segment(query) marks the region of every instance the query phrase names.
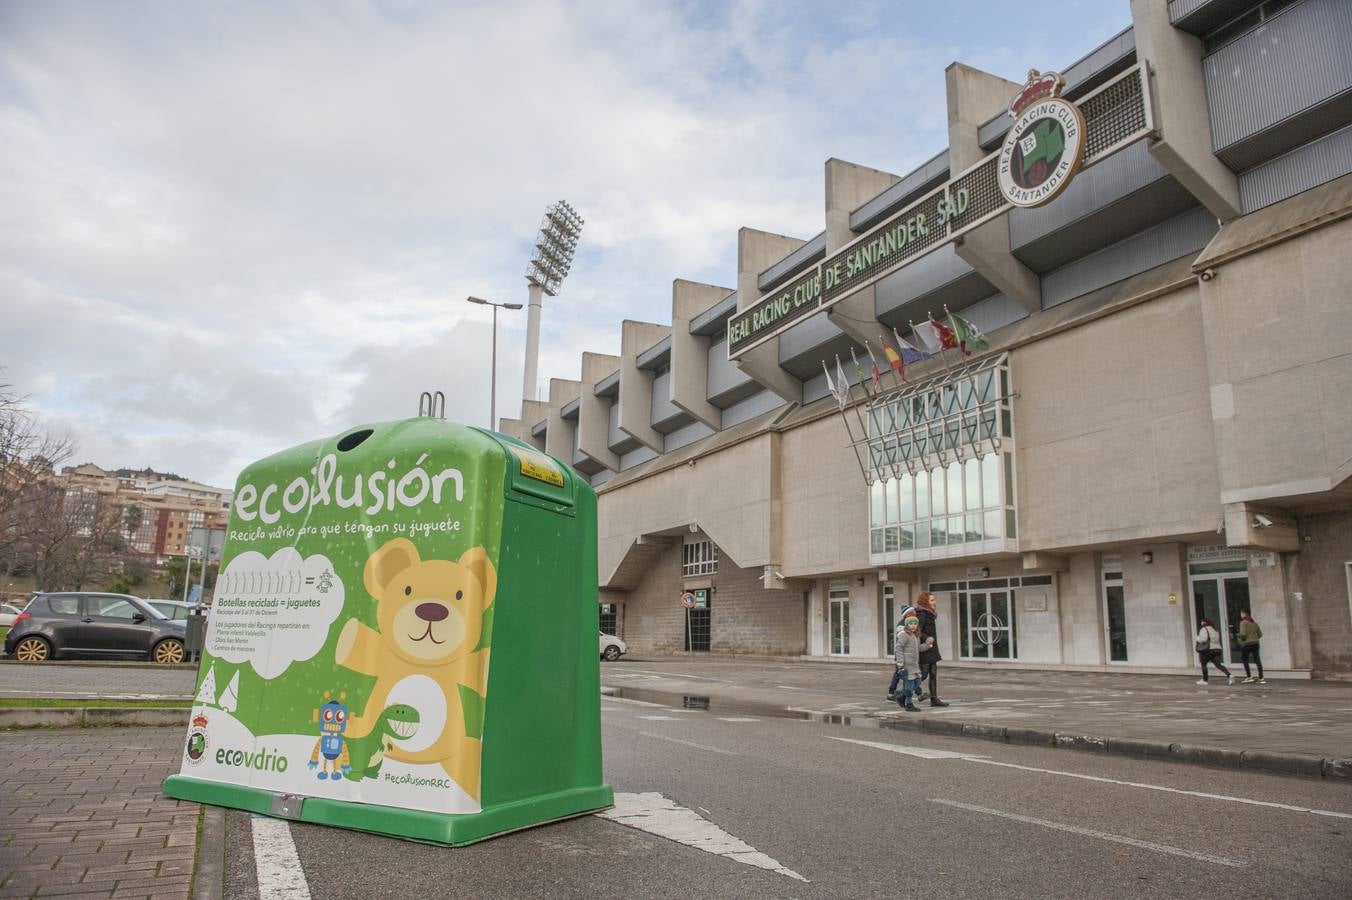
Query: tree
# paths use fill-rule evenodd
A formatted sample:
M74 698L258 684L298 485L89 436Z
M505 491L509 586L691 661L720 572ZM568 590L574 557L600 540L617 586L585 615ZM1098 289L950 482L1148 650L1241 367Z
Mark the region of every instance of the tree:
M122 566L128 547L123 535L123 509L109 496L95 495L93 517L84 519L63 548L63 564L59 573L62 585L68 589L79 590L94 579Z
M184 594L184 583L187 566L187 557L171 557L164 567L167 579L168 591L172 598L181 598Z
M46 545L48 550L54 535L49 525L42 525L45 534L33 534L34 528L42 516L60 512L61 506L54 494L59 492L53 482L54 471L73 453L73 444L68 436L49 431L28 404L27 398L20 395L8 384L0 383L0 569L12 571L17 567L36 568L24 557L33 557L35 547Z

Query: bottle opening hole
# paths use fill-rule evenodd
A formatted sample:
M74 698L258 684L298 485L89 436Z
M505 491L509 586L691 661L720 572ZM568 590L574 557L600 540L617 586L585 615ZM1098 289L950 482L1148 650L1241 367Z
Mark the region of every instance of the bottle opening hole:
M344 452L349 451L357 447L373 434L373 429L363 429L351 433L340 439L337 444L337 450Z

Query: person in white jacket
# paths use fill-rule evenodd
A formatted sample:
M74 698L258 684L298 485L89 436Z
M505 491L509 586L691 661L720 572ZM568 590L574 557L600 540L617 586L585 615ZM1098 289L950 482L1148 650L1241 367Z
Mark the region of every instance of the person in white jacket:
M1236 680L1223 663L1223 652L1220 634L1211 620L1203 617L1200 621L1200 627L1195 640L1195 644L1201 668L1202 678L1196 683L1204 686L1209 684L1207 664L1211 664L1227 676L1229 685Z

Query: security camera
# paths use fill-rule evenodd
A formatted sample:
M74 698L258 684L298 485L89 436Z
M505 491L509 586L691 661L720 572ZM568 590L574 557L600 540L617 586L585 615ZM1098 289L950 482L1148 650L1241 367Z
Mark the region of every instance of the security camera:
M1216 272L1214 268L1207 268L1200 273L1201 281L1208 282L1212 280L1216 277Z
M1270 527L1274 524L1272 520L1265 515L1256 512L1253 517L1253 528L1265 528Z
M784 576L781 572L777 570L773 572L773 577L777 580L784 580Z

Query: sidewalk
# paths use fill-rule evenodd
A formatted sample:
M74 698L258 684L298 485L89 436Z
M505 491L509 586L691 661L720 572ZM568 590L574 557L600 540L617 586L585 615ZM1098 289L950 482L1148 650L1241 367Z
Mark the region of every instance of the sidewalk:
M1 735L5 751L5 788L0 793L0 898L42 896L188 898L194 870L199 812L199 805L170 799L160 794L160 782L177 764L182 728L12 730Z
M0 697L92 698L97 697L145 698L192 697L196 682L196 668L159 666L151 664L94 664L60 661L40 664L0 664Z
M920 714L906 714L884 698L893 667L770 660L705 659L623 660L602 665L602 684L609 689L640 690L710 698L710 709L740 704L804 710L831 715L882 718L930 728L926 723L951 722L953 726L935 730L956 731L967 724L969 733L1024 730L1023 736L1063 734L1163 746L1178 744L1232 751L1235 759L1218 759L1214 762L1238 764L1240 751L1331 759L1352 758L1352 683L1293 680L1229 686L1214 676L1209 687L1196 686L1194 677L1175 676L985 670L939 666L939 688L948 708L933 708L924 703Z

